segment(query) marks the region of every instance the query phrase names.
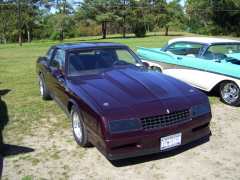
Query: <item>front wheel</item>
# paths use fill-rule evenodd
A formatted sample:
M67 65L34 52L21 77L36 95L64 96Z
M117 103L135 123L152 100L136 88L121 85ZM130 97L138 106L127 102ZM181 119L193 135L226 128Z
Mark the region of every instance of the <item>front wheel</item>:
M220 96L222 101L227 104L232 106L236 106L240 105L240 93L238 85L234 82L230 81L224 81L226 82L222 82L220 88Z
M152 70L159 72L163 73L162 72L162 71L160 67L155 66L151 68L153 69Z
M83 147L87 147L91 145L90 141L88 140L88 136L87 131L85 127L85 125L81 116L79 112L74 105L71 110L71 118L73 134L76 142L77 142L77 144Z

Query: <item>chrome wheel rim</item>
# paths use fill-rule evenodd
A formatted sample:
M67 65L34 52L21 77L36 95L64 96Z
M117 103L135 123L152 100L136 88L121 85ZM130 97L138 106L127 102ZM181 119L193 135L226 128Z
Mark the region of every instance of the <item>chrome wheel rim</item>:
M79 117L77 113L75 112L73 112L72 119L73 123L72 121L73 125L73 130L76 137L78 139L81 141L82 139L82 129Z
M222 96L225 101L229 103L233 103L234 102L238 99L239 95L239 87L234 83L227 83L224 87L221 93L222 93Z
M43 94L43 83L41 77L39 80L39 85L40 95L42 98Z

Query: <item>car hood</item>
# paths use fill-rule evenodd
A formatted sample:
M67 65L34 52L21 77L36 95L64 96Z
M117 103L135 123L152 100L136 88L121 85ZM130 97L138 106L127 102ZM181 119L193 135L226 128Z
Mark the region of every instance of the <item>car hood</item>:
M145 71L137 71L130 69L116 69L114 70L105 71L101 71L96 75L92 75L76 77L72 77L72 81L73 81L88 93L103 110L107 110L125 107L128 107L134 109L136 105L159 101L163 102L169 99L179 98L183 100L188 105L190 101L188 97L196 96L196 94L203 94L198 90L189 85L171 77L161 73L149 70Z

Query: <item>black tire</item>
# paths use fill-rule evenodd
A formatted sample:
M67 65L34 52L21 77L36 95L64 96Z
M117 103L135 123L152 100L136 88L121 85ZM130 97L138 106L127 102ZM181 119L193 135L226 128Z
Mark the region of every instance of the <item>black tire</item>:
M162 72L161 68L160 68L156 66L152 67L152 70L159 72L161 72L162 74Z
M50 95L50 91L46 85L44 81L44 79L42 75L40 73L39 80L39 87L40 95L43 100L51 100L52 99Z
M82 117L78 111L75 106L72 106L71 111L71 115L72 129L75 140L77 143L79 145L83 147L88 147L92 145L88 139L88 134Z
M225 81L221 83L220 90L220 97L223 102L229 105L234 106L239 106L240 104L240 91L238 86L235 82L231 81Z

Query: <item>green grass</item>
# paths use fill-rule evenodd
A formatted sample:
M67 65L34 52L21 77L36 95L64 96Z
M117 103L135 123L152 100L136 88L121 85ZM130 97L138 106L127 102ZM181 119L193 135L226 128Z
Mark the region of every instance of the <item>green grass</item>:
M64 129L69 128L70 124L66 116L54 101L44 101L39 97L38 82L38 77L35 70L36 62L37 58L45 55L50 46L62 43L87 42L110 42L121 43L129 46L132 50L136 52L136 46L151 47L162 47L169 40L173 38L185 36L197 36L193 34L182 32L169 32L170 36L164 36L164 32L159 32L155 37L151 32L148 36L143 38L135 38L134 35L127 35L126 39L119 35L108 35L106 40L101 39L101 36L91 37L84 37L71 39L67 39L62 42L27 43L23 43L23 45L15 44L0 45L0 84L1 102L0 100L1 112L0 117L2 125L1 124L2 131L0 135L5 144L21 144L24 135L33 136L36 128L41 127L48 127L49 136L54 133L56 127ZM217 102L218 97L213 96L209 98L213 103ZM55 153L49 156L58 159L58 155ZM53 118L58 119L54 122L49 120L49 119ZM36 159L32 159L33 163L37 163ZM45 119L44 123L41 122ZM80 153L79 156L81 158Z

